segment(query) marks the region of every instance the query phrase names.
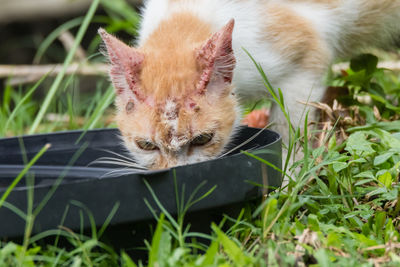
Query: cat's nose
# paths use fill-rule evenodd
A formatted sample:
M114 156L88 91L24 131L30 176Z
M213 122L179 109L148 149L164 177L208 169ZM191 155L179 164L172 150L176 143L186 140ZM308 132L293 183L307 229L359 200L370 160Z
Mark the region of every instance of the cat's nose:
M177 157L172 156L168 154L166 156L165 154L159 158L157 162L154 163L151 167L151 169L161 169L173 167L178 165L178 162Z
M187 162L187 157L185 156L186 152L185 153L185 148L180 148L179 150L175 151L169 151L166 157L166 166L164 167L172 167L176 166L185 165L189 162Z

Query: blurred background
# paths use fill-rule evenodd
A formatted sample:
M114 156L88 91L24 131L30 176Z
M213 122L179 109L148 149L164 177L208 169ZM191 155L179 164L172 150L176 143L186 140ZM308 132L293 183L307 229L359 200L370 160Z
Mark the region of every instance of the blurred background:
M0 127L0 136L10 136L21 134L69 129L105 127L112 123L112 119L101 115L111 109L112 95L109 86L106 75L107 69L103 57L99 52L100 39L96 30L101 27L112 33L118 32L118 37L128 43L132 43L135 37L139 20L138 11L142 1L138 0L0 0ZM61 71L71 50L73 50L73 57L71 61L67 62L66 75L62 75L59 83L55 78ZM44 117L39 119L37 125L31 128L36 116L41 113ZM26 94L32 91L28 98ZM41 107L44 100L46 105ZM83 35L77 34L81 30ZM86 17L87 23L83 23Z
M0 0L0 31L1 35L0 50L0 64L38 64L59 63L64 61L66 53L72 44L77 31L92 1L90 0ZM136 13L137 8L140 4L141 0L101 0L91 24L90 24L84 37L81 43L81 47L77 52L76 57L82 59L92 55L96 52L95 48L98 43L98 38L96 38L97 27L106 25L114 31L126 30L126 35L122 34L122 38L128 39L134 36L137 24ZM43 41L47 41L46 47L43 47ZM53 33L53 38L45 40ZM4 79L5 73L4 69L1 78ZM125 8L128 3L129 8ZM58 33L54 31L58 29Z

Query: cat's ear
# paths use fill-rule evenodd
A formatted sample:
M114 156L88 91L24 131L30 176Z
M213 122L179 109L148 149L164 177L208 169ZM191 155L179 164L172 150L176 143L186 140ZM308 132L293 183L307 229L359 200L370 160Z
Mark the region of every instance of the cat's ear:
M105 49L104 53L108 58L111 64L111 67L109 73L111 80L116 90L117 96L123 95L127 97L132 97L138 100L143 100L143 96L140 91L139 80L140 73L144 59L144 55L136 49L125 44L124 43L105 31L101 27L98 31L105 45Z
M196 89L198 93L203 93L209 90L225 90L230 87L226 85L231 83L236 62L232 46L232 35L234 27L234 19L231 19L222 29L211 36L201 47L197 49L197 62L201 71L201 77Z

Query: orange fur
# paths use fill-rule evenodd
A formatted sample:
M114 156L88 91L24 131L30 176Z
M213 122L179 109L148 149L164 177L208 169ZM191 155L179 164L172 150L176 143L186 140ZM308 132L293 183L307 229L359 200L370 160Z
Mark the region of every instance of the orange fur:
M267 5L268 15L265 19L265 34L263 38L273 44L273 48L294 63L302 66L302 68L315 70L315 69L324 71L330 60L327 48L322 43L320 37L314 29L312 24L303 17L299 16L295 12L285 5L273 3Z
M361 15L354 24L352 32L343 37L342 44L344 55L352 55L353 49L356 48L363 48L372 44L379 47L386 48L390 48L393 44L393 40L388 39L384 32L394 24L399 25L399 21L394 22L391 16L399 14L400 4L400 0L382 0L378 1L370 0L363 0L363 5L362 7L364 11L360 13ZM399 37L393 36L394 38Z
M226 137L230 134L236 117L235 108L238 104L234 97L230 95L230 90L226 90L219 94L212 92L201 94L195 91L202 70L196 59L195 49L200 47L211 35L210 27L194 16L181 13L162 23L137 51L141 52L144 56L140 78L140 84L141 92L150 100L136 104L134 112L127 112L125 108L129 99L117 97L116 104L117 108L116 121L124 139L128 146L134 143L136 138L144 138L150 140L159 146L160 150L149 168L163 168L176 165L179 161L179 150L187 146L187 156L192 155L199 148L190 146L190 141L195 137L205 132L215 133L212 142L201 147L203 155L210 157L221 152L227 142ZM172 105L173 109L167 111L168 105Z
M319 100L323 93L320 78L334 57L358 50L366 44L383 45L395 39L395 34L398 30L397 22L400 1L346 0L297 0L263 1L238 0L232 1L168 0L150 0L145 5L142 26L139 41L142 47L134 48L127 46L103 30L98 31L105 42L111 65L110 77L117 91L116 103L117 109L116 119L126 145L141 165L151 168L162 168L209 159L221 154L240 119L238 99L244 96L252 96L259 92L260 78L250 71L254 67L246 55L240 52L238 46L249 46L263 67L267 68L274 86L282 86L285 101L293 120L300 123L302 111L297 101L310 98L310 91L316 84L316 89L312 95L312 100ZM285 134L288 126L284 116L273 107L271 115L276 121L274 128ZM221 27L222 20L230 20L220 31L216 32L214 27ZM233 86L237 86L238 98L231 94ZM236 19L239 26L233 34ZM344 23L336 23L336 16Z
M142 47L130 48L103 30L99 31L105 43L111 65L110 76L117 93L116 103L117 109L116 119L126 145L140 164L152 168L161 168L209 159L220 154L229 140L240 119L238 98L260 96L265 92L258 89L262 82L251 61L239 47L247 47L268 73L274 86L281 87L292 121L301 122L302 107L297 102L304 99L319 100L323 94L321 77L333 58L359 51L366 44L381 46L394 41L398 34L399 0L345 0L302 0L260 1L240 0L224 1L208 0L150 0L145 3L139 42ZM276 121L275 128L284 134L288 127L285 117L273 107L271 115ZM214 31L225 20L229 21L219 32ZM231 94L234 86L238 97ZM233 34L235 19L238 26Z
M341 1L339 0L288 0L288 2L292 2L307 3L323 4L328 6L331 7L335 7L339 6L339 5Z
M236 116L232 112L237 104L234 98L225 96L220 96L216 101L203 96L198 96L193 98L199 107L197 111L185 106L185 99L177 99L176 103L180 106L178 113L178 126L176 132L171 132L171 128L166 121L163 120L162 115L164 112L165 102L161 101L157 103L157 107L153 108L144 103L137 106L135 112L128 114L123 109L125 102L120 100L115 104L119 107L116 116L116 120L122 135L128 143L132 143L136 137L150 138L152 141L161 145L165 151L157 156L157 160L149 168L163 168L176 165L177 161L177 147L171 147L171 134L179 138L184 145L196 136L204 132L215 132L214 142L201 148L207 155L211 156L219 153L223 148L226 143L222 141L229 135ZM199 148L189 147L188 154Z
M211 31L208 25L192 15L188 14L177 14L177 15L161 24L147 40L140 49L144 52L146 56L141 75L143 92L152 95L158 99L165 99L170 96L178 98L191 94L199 74L194 54L194 48L198 47L204 41L211 35Z

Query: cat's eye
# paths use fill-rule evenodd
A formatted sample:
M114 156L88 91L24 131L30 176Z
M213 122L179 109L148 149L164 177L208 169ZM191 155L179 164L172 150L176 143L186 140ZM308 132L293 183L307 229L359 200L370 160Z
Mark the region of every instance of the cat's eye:
M214 135L213 133L204 133L197 136L192 140L190 144L194 146L201 146L206 144L210 142L212 139Z
M143 139L140 139L136 140L136 142L137 145L140 149L150 151L159 149L158 148L158 146L157 146L153 143L147 140Z

